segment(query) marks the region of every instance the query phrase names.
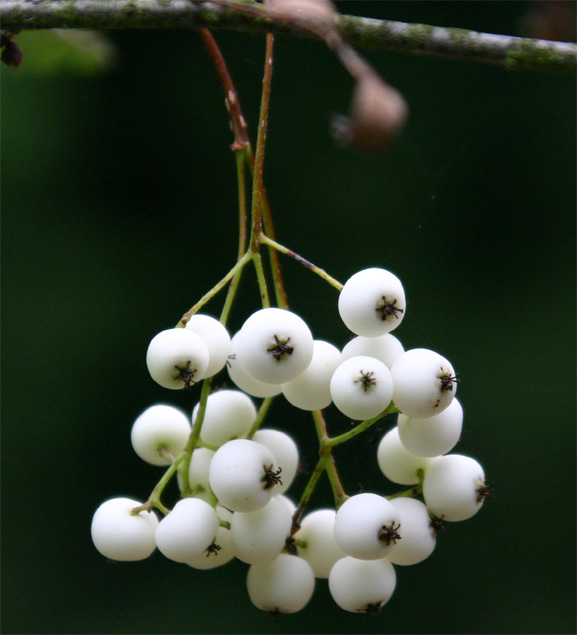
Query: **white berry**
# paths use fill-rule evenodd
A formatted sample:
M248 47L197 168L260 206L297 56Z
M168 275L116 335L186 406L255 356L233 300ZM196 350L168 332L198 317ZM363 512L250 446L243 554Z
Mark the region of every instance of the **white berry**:
M431 513L437 517L450 522L466 520L476 514L482 506L484 499L481 490L485 485L485 475L482 467L474 458L455 454L449 454L433 459L426 470L423 486L423 496L426 504Z
M262 382L254 378L244 367L239 357L236 344L238 339L239 332L232 337L231 344L230 355L228 360L227 369L230 378L239 389L254 397L263 398L275 396L281 393L281 385Z
M161 520L156 530L155 538L158 549L168 558L181 563L197 558L206 552L207 548L213 543L219 524L219 520L215 510L206 502L197 498L185 498L178 501L170 513Z
M235 390L220 390L209 395L206 403L206 407L200 435L201 440L210 445L219 446L234 438L243 438L247 436L257 416L257 411L253 402L245 393ZM193 410L192 421L195 423L199 409L198 403Z
M221 322L210 316L202 314L194 314L189 320L186 325L186 329L197 333L203 340L207 347L209 355L209 362L204 374L205 377L210 377L214 375L224 368L230 352L230 336L226 328Z
M356 420L365 420L376 416L382 412L389 406L393 393L393 385L391 373L384 363L374 358L365 356L356 356L342 362L335 371L331 379L330 386L331 396L336 407L346 416Z
M219 525L214 542L213 548L194 559L185 561L192 568L203 570L212 569L221 566L231 561L234 557L231 539L230 530ZM216 510L219 520L231 523L232 518L232 513L224 507L217 506Z
M235 512L232 517L231 528L232 545L235 556L242 561L249 564L261 564L273 561L281 552L290 533L291 525L291 515L284 504L273 497L264 507L256 511L247 513Z
M431 519L427 507L419 500L413 498L399 497L390 501L397 510L400 516L400 522L402 529L402 538L388 555L387 559L394 564L407 566L418 563L430 556L436 546L436 533L431 524Z
M412 349L399 356L394 363L391 369L394 386L393 400L396 407L404 414L409 417L421 419L434 416L440 413L448 407L455 396L458 382L453 368L448 360L436 352L426 349Z
M315 580L313 572L309 564L301 558L281 553L274 561L265 564L251 565L247 575L247 589L252 603L258 608L275 615L279 613L292 613L302 610L310 600L314 590Z
M236 349L240 362L248 373L261 382L273 384L281 384L292 380L307 368L312 359L314 348L312 335L306 323L297 315L289 311L276 308L266 308L253 313L245 322L237 337Z
M205 343L197 333L185 328L174 328L159 332L151 341L147 350L146 363L152 379L165 388L174 389L180 389L190 386L204 377L209 361L209 354Z
M338 561L332 568L329 578L329 590L335 602L343 609L351 612L373 614L388 602L394 591L396 584L396 574L393 566L386 558L375 560L361 560L350 557L346 557Z
M266 447L253 441L244 439L235 439L226 443L217 450L211 462L209 470L209 481L212 489L222 505L234 511L245 512L255 511L265 506L273 494L279 478L278 468L273 453Z
M412 485L418 483L426 468L430 463L432 459L414 455L407 450L400 441L398 428L394 427L382 438L377 449L377 459L379 467L385 476L392 482L404 485Z
M266 428L261 428L253 435L252 440L268 448L274 455L277 465L282 466L282 472L280 475L282 483L277 485L274 489L274 495L277 496L286 492L292 483L296 475L299 462L299 453L297 445L291 436L279 430Z
M138 456L145 461L153 465L166 465L171 463L170 455L176 457L185 446L191 431L189 419L181 410L172 406L163 404L157 404L146 409L135 421L131 430L131 441L133 448ZM168 455L160 454L163 449Z
M335 509L319 509L308 514L301 520L299 529L294 536L297 542L297 553L310 564L317 578L328 578L332 567L337 561L347 555L338 545L334 536L334 529L336 513Z
M315 340L313 358L308 367L297 377L291 381L282 384L282 391L287 400L295 407L305 410L320 410L329 406L332 400L330 389L330 380L341 359L341 353L335 346L325 341Z
M397 422L400 440L404 447L417 456L433 457L442 455L453 449L461 436L463 417L463 409L458 400L454 399L444 411L433 417L422 419L410 418L405 415L399 414Z
M405 314L406 303L404 290L401 282L396 276L387 270L376 268L370 268L354 274L345 284L339 295L338 306L341 318L347 327L354 333L368 337L376 337L391 331L400 324Z
M371 560L383 558L393 549L402 534L400 526L400 517L397 511L390 501L383 497L372 493L361 493L346 500L336 513L334 532L335 539L339 547L347 554L357 559Z
M156 548L155 537L155 531L159 523L158 519L153 511L149 512L144 511L134 515L130 512L140 506L140 502L126 498L114 498L103 502L93 515L91 530L91 536L96 549L104 556L113 560L122 561L136 561L148 558Z
M403 345L392 333L386 333L377 337L370 337L358 336L349 341L344 347L342 351L342 361L360 355L374 357L380 360L390 369L395 361L404 351Z

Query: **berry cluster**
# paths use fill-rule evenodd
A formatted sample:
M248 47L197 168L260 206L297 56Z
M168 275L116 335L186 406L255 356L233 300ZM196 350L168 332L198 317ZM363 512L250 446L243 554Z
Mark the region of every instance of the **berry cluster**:
M150 376L163 387L174 389L188 388L226 369L236 388L210 392L210 381L204 382L199 402L192 411L192 417L171 405L157 404L144 411L133 424L131 438L135 453L150 464L169 467L146 504L125 498L109 499L98 508L92 520L92 537L97 550L114 561L146 559L157 548L165 557L201 570L217 567L236 558L250 565L247 576L247 591L254 605L274 615L302 610L312 596L316 578L326 578L334 601L346 611L375 613L390 599L396 585L395 565L415 565L433 552L437 533L447 523L471 518L491 494L478 461L466 456L450 453L460 437L464 410L455 397L459 380L449 360L428 349L406 350L392 332L403 320L406 309L404 289L396 275L374 267L354 274L340 291L338 306L343 323L356 335L341 351L328 342L314 339L308 326L298 315L280 308L264 308L252 314L232 339L222 323L206 315L194 314L183 328L168 329L153 337L146 356ZM321 461L296 505L286 494L298 470L299 454L296 443L287 433L262 426L270 399L281 393L294 407L313 412L316 422L323 420L320 412L332 403L346 417L354 421L353 429L338 438L319 434ZM375 454L379 468L390 481L410 488L390 497L371 492L348 497L342 489L330 451L390 413L399 413L397 424L382 439ZM309 498L322 471L327 471L335 496L335 507L308 511ZM182 496L170 511L161 502L159 493L175 473ZM259 411L254 405L254 397L265 399ZM160 522L153 507L164 513Z

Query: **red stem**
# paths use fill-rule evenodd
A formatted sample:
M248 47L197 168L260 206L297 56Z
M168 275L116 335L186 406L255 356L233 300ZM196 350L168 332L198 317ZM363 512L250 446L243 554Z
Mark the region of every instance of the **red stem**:
M236 139L230 148L234 151L242 150L250 145L247 130L246 122L243 116L238 98L237 93L226 65L225 61L215 40L210 31L206 29L200 29L199 31L207 51L213 62L223 88L225 95L225 104L231 118L232 129Z

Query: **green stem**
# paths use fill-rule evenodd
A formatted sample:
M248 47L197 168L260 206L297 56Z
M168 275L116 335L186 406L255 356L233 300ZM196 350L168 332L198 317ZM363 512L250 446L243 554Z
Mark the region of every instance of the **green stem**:
M363 432L385 416L391 413L388 408L378 415L370 419L363 421L347 432L332 438L327 438L322 444L327 447L332 447L339 445L348 441L355 436Z
M212 385L212 378L208 378L203 381L200 398L198 411L195 419L186 445L183 451L177 460L182 463L180 470L182 481L182 494L186 496L191 493L189 478L189 471L193 453L198 444L206 410L207 401Z
M325 467L333 494L336 509L338 510L341 505L349 498L344 489L339 476L335 460L330 447L326 447L321 450L326 462Z
M278 307L287 309L289 308L287 296L283 280L277 251L269 245L268 251L273 278L276 299ZM275 233L270 206L267 194L263 183L262 198L262 224L266 235L270 236L272 240L275 240ZM254 177L254 157L251 150L249 164L251 173Z
M211 451L215 452L220 446L213 445L205 442L200 439L197 442L196 447L200 447L211 450Z
M246 168L247 160L252 154L250 146L235 153L238 191L238 201L239 207L238 211L239 219L239 233L238 246L237 261L241 259L247 249L247 199L246 176Z
M262 424L266 416L273 401L274 397L266 397L263 401L260 407L255 420L247 436L248 439L251 439Z
M218 293L236 274L240 272L247 263L251 260L252 256L248 251L242 257L220 281L183 315L176 326L179 327L185 327L191 316L193 315Z
M329 439L324 418L321 411L313 411L313 417L319 443L319 452L324 463L324 468L330 483L337 510L348 497L342 485L338 472L332 451L332 446L327 444Z
M251 254L256 273L263 308L268 308L271 306L270 301L266 279L262 262L262 258L260 252L256 252Z
M250 248L253 253L258 253L260 249L259 237L262 232L263 173L270 98L271 84L272 80L273 48L274 42L273 35L269 33L266 37L265 66L261 101L253 177L252 205L251 210L251 231Z
M389 500L397 498L406 497L414 497L422 493L423 489L424 475L424 470L422 469L417 470L417 474L419 481L416 485L406 490L401 491L394 494L386 497Z
M327 433L326 424L321 410L317 410L312 412L313 419L315 426L316 431L320 446L322 447L326 441L329 438Z
M300 527L300 521L319 479L326 467L326 458L321 456L304 489L297 508L294 512L291 531L291 535L294 535Z
M236 161L238 190L239 212L239 232L237 262L240 262L246 253L247 233L247 207L246 203L247 199L245 171L247 157L251 155L250 147L235 152ZM220 318L221 323L226 325L228 318L240 281L242 274L242 268L232 277L223 307Z
M422 482L416 485L411 488L396 493L385 497L390 500L397 498L406 497L414 497L422 493Z
M251 232L249 249L251 253L256 272L263 307L270 307L270 303L260 250L260 244L259 237L262 232L262 201L264 188L263 183L263 172L271 86L272 77L273 47L274 40L272 34L267 34L266 40L265 65L262 94L260 108L256 150L253 173L251 216Z
M136 514L143 510L149 511L153 508L157 508L162 514L166 515L171 511L161 501L161 497L163 490L176 472L179 462L183 457L183 452L168 468L163 475L152 491L147 501L143 505L132 510L131 514Z
M338 290L342 290L343 284L331 276L322 269L307 260L293 251L285 247L274 240L263 234L260 234L260 242L296 260L304 266L318 275L332 286Z

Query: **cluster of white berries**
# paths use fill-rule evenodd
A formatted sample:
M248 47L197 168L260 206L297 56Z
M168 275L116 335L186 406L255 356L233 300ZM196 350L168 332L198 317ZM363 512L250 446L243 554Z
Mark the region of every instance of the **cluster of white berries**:
M151 378L168 389L186 388L226 368L237 389L215 391L193 409L192 417L171 405L157 404L144 411L133 424L131 438L134 450L145 462L168 466L185 450L195 425L202 424L198 440L185 474L179 469L178 480L183 496L161 520L138 501L119 497L102 503L92 518L92 539L102 555L115 560L146 559L157 548L166 557L199 569L215 568L236 558L250 565L247 576L248 596L257 607L273 614L299 612L312 597L316 578L327 578L331 595L339 606L351 612L376 612L390 599L396 585L395 565L413 565L427 558L435 548L436 533L445 523L473 517L489 494L480 463L469 457L449 453L461 435L463 411L455 397L458 380L450 361L428 349L405 350L391 331L402 322L406 307L404 290L398 278L386 270L373 268L354 274L340 292L338 307L343 322L356 336L341 351L325 341L314 339L305 321L290 311L268 307L252 314L232 339L223 325L207 315L194 314L185 327L164 330L152 339L146 356ZM285 494L297 473L299 454L294 440L287 433L257 426L257 410L252 400L282 394L293 406L314 412L332 404L354 422L377 419L387 411L399 412L397 425L382 438L377 450L377 463L384 475L395 484L422 487L423 502L415 498L364 493L347 498L338 509L318 509L305 514Z

